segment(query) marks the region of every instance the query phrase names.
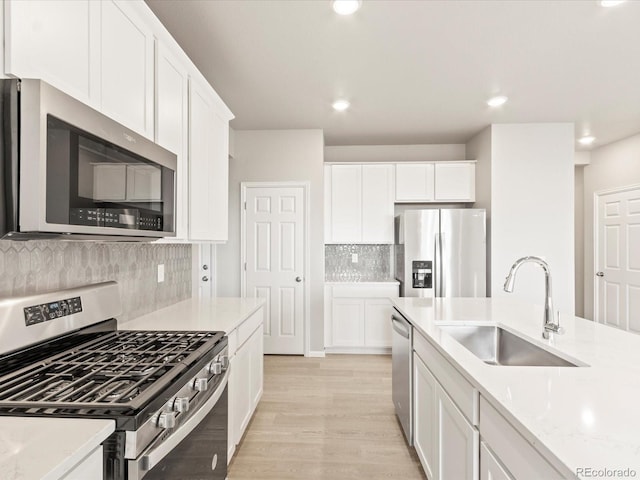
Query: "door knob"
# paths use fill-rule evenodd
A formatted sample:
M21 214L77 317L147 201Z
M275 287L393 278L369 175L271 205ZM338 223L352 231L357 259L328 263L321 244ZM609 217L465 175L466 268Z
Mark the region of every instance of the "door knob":
M299 277L296 277L295 281L298 282L302 282L302 277L298 276Z
M207 264L203 264L202 269L204 270L208 270L208 266Z
M597 272L596 275L596 276L601 277L605 276L604 275L604 273L600 271L601 272Z
M206 275L202 277L202 281L207 282L209 280L208 275L207 277Z

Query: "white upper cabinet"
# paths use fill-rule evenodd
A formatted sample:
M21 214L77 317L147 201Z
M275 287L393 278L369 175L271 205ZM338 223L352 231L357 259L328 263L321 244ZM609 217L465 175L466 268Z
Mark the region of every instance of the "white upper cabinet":
M188 239L189 234L188 229L189 205L188 197L189 187L188 146L188 69L179 58L167 47L159 40L156 45L156 109L155 142L177 155L176 210L176 239Z
M331 225L331 241L335 243L350 243L362 241L362 169L360 165L333 165L330 170L331 193L330 197Z
M78 0L66 1L36 0L4 0L5 74L21 78L36 78L41 79L168 149L177 156L176 189L176 238L170 240L226 241L228 237L228 174L229 122L234 116L143 1L107 0ZM121 167L102 171L95 181L106 198L148 199L154 197L158 184L158 177L153 171L141 169L126 171ZM131 176L131 181L114 184L109 179Z
M434 197L434 165L431 163L408 163L404 164L396 164L396 175L395 198L396 202L424 202L433 201Z
M394 213L394 167L388 164L362 165L349 164L351 165L331 165L325 167L325 188L326 226L325 235L326 243L372 243L376 244L393 243Z
M190 214L189 219L190 239L197 241L226 241L228 236L228 162L229 120L218 110L213 90L208 86L191 79L189 87L189 149L190 167L189 178Z
M368 243L394 243L394 198L395 194L394 175L394 165L362 165L362 240Z
M141 134L153 139L154 74L153 33L126 1L101 1L101 20L100 87L102 111L107 115Z
M462 201L471 202L475 201L475 163L440 163L435 165L435 200L439 202L452 201Z
M409 163L396 163L396 186L395 201L400 203L475 202L475 162L464 162Z
M55 2L48 0L34 1L5 0L4 4L5 12L5 73L21 78L40 78L68 94L95 108L99 108L99 78L100 58L93 51L99 42L101 3L89 0Z

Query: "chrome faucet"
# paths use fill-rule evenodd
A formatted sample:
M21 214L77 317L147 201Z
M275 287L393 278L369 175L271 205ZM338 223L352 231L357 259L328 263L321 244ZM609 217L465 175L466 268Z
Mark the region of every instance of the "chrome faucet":
M544 270L545 276L545 296L543 332L542 336L546 339L550 338L551 333L563 334L564 330L559 326L559 320L554 313L552 295L552 282L550 269L547 263L541 258L534 256L528 256L519 259L513 264L506 278L504 286L504 291L509 293L513 292L515 281L515 274L522 264L530 262L539 265Z

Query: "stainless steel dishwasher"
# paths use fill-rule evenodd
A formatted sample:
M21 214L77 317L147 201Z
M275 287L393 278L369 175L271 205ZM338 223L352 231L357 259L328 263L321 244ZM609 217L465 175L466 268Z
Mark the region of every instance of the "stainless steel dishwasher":
M413 329L410 323L395 309L391 319L393 328L392 347L392 397L396 414L403 429L408 445L413 446L413 429L412 380L413 363L412 358L412 345Z

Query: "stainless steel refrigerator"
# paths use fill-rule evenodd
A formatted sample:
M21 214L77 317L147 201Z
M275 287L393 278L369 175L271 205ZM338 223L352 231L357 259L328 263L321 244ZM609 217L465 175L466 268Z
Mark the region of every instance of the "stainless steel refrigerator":
M396 217L395 232L396 279L400 282L400 295L408 297L486 297L486 213L484 209L425 209L423 210L407 210Z

